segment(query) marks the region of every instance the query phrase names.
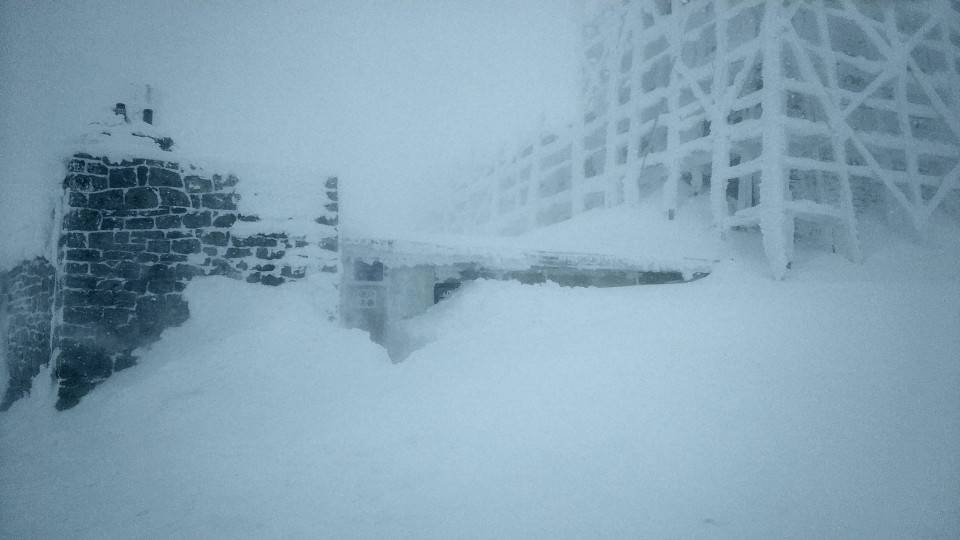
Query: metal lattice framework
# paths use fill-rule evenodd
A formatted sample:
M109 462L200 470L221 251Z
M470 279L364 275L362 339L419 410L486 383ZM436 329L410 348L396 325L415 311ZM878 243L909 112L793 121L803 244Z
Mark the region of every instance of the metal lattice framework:
M960 196L960 0L635 0L631 2L600 2L584 31L583 118L571 126L541 136L464 191L461 205L455 212L462 226L511 233L554 222L594 207L632 203L662 187L664 216L671 220L680 207L680 185L689 183L694 194L709 187L715 224L722 235L732 227L759 227L774 274L781 278L789 267L797 228L814 231L854 260L860 258L856 214L872 204L895 210L921 231L939 206Z

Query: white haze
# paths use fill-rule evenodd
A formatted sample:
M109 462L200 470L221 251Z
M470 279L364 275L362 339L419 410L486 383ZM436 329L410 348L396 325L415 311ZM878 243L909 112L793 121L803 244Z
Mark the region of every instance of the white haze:
M15 232L0 245L0 267L37 252L49 233L49 201L61 175L62 141L106 113L111 104L129 93L132 84L149 83L157 87L157 125L172 132L181 148L225 162L283 163L339 174L344 184L344 221L363 230L385 231L408 226L414 209L430 209L438 203L415 204L419 197L457 174L466 174L543 121L558 122L573 118L577 93L577 0L393 1L209 1L141 2L98 0L84 2L0 1L0 157L5 171L0 176L0 230Z

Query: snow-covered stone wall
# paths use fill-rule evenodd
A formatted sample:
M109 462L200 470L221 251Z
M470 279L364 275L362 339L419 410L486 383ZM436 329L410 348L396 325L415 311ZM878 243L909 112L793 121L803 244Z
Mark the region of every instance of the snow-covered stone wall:
M275 286L317 272L338 271L338 178L322 176L311 181L316 187L303 198L314 197L312 216L299 216L306 224L290 228L288 218L278 219L267 205L246 204L239 208L238 176L209 174L199 167L157 158L157 153L144 152L155 159L110 157L106 150L100 155L77 153L68 160L61 207L56 217L58 230L55 263L40 259L25 261L0 277L3 333L3 352L10 381L0 406L4 408L29 391L39 368L53 360L53 372L58 384L58 409L72 407L101 380L136 363L134 350L157 339L164 329L184 323L191 313L182 293L189 281L200 276L223 275L253 283Z
M181 294L189 280L203 275L225 275L267 285L278 285L306 274L312 248L336 252L336 238L320 240L317 247L304 237L291 236L286 231L264 232L258 216L239 212L236 175L205 175L201 169L168 161L140 159L117 161L77 153L69 163L69 173L64 182L65 196L57 264L57 286L54 340L56 350L55 375L59 382L58 408L70 408L95 385L115 371L134 365L133 350L158 338L163 329L183 323L189 316L189 309ZM327 180L328 200L315 202L320 209L332 203L336 211L337 186L335 177ZM233 228L239 223L247 225L245 233ZM324 265L321 269L335 270L335 266Z
M50 356L51 309L52 305L54 277L54 267L45 258L36 258L19 264L8 272L0 274L0 333L4 338L0 346L5 348L3 356L7 359L6 372L8 376L6 390L0 399L0 410L6 410L15 401L29 391L33 377L37 375L41 366L48 363Z

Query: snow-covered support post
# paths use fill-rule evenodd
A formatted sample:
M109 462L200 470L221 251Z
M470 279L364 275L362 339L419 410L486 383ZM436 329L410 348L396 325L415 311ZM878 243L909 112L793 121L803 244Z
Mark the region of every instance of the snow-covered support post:
M765 253L775 279L783 279L790 266L793 248L794 218L784 210L785 184L783 158L787 151L783 125L785 95L782 83L781 20L782 2L766 2L761 34L763 95L761 103L763 111L761 181L760 190L760 222Z

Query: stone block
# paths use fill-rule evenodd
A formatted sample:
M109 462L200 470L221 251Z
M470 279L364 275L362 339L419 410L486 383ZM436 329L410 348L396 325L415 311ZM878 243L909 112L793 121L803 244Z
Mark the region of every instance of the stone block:
M100 232L93 232L89 233L89 247L97 249L111 249L114 245L114 232L102 231Z
M61 235L61 245L71 248L86 248L86 237L84 233L69 233Z
M96 262L101 260L101 253L99 250L89 249L68 249L66 252L66 259L70 261L89 262Z
M118 264L115 269L115 272L118 277L128 280L139 278L141 271L140 265L133 262L126 262L126 261Z
M175 268L162 264L157 264L144 269L143 275L145 279L152 280L161 280L166 279L171 280L176 279Z
M132 209L145 209L156 208L159 204L159 199L155 190L147 187L137 187L127 191L125 201L125 207Z
M273 286L277 286L282 284L285 282L285 278L267 274L262 276L260 282L265 285Z
M108 182L106 177L80 174L69 174L64 181L64 188L77 191L86 191L86 192L103 190L108 188Z
M213 227L219 227L228 228L232 226L237 220L236 214L228 213L218 216L213 222Z
M200 240L195 238L191 239L185 239L173 240L172 243L171 250L176 253L186 254L199 253L201 248Z
M168 188L159 188L160 204L164 206L168 206L191 207L191 201L188 195L181 190Z
M338 226L338 216L321 216L313 220L318 224L330 226Z
M173 292L175 291L174 284L177 283L173 280L150 280L147 285L148 292L156 294L163 294Z
M88 203L88 199L85 193L74 191L69 192L68 201L69 206L76 207L86 207Z
M251 249L247 248L242 248L230 247L225 251L224 257L229 259L232 258L237 258L248 257L252 255Z
M93 231L98 229L100 221L100 213L94 210L84 209L76 209L66 213L63 219L63 229L70 230Z
M125 225L127 229L152 229L154 226L154 218L129 218L125 220Z
M88 194L88 205L90 208L104 210L121 210L124 206L124 194L122 189L111 189L109 190Z
M271 250L265 247L259 247L256 251L256 257L260 259L269 260L274 260L283 258L285 255L285 250Z
M123 229L123 220L118 218L105 217L101 219L100 228L102 230Z
M218 210L236 210L235 198L234 194L222 193L209 193L207 194L203 194L201 199L203 208Z
M278 238L283 238L283 235L275 235L257 234L246 238L233 236L231 243L234 247L276 247L278 244Z
M213 175L212 179L216 190L222 190L229 187L232 187L238 184L239 180L235 175L230 174L225 177L221 175Z
M71 274L83 274L89 272L89 264L83 263L66 263L64 267L66 273Z
M188 280L200 275L203 275L203 271L199 268L195 266L187 264L177 264L175 267L175 274L177 279L184 280Z
M208 193L212 191L213 187L212 181L198 176L186 176L184 179L185 188L188 193Z
M165 229L178 228L182 226L182 220L181 216L177 215L169 215L165 216L160 216L156 218L156 224L157 228L161 229Z
M135 259L136 263L148 264L155 263L159 261L159 256L155 254L143 252L144 253L139 253Z
M136 231L131 233L130 238L131 242L144 242L152 240L164 239L165 235L164 231Z
M127 291L115 291L113 294L113 299L114 305L127 308L132 308L135 306L138 295L133 292Z
M145 166L138 166L136 169L137 184L140 186L146 186L148 182L148 168Z
M306 268L297 268L295 269L290 266L284 265L281 270L281 276L293 279L297 279L305 277L306 273Z
M147 242L147 251L160 254L169 253L171 248L171 242L168 240L154 240Z
M245 281L249 283L259 283L262 277L260 273L258 272L252 272L246 277Z
M123 168L116 168L110 171L109 176L109 186L112 188L131 188L137 186L137 176L134 168L130 167L125 167Z
M89 162L87 164L86 171L91 174L100 175L108 175L108 168L101 162Z
M165 254L158 256L160 257L159 261L162 263L168 264L175 263L186 262L190 259L187 255L179 254L174 254Z
M223 232L217 231L211 231L206 233L201 237L204 244L215 246L226 246L228 243L228 234Z
M145 294L147 289L147 281L139 279L134 279L125 281L123 287L124 290L140 294Z
M106 279L108 280L103 280L96 284L96 290L116 291L123 290L123 281L116 279Z
M149 172L149 185L157 187L170 187L183 188L183 182L179 174L176 172L159 167L150 167Z
M325 182L325 188L330 189L337 189L338 187L338 178L336 177L328 177L326 181Z
M187 228L200 228L209 227L211 224L211 214L208 210L203 212L196 212L184 214L182 220L183 226Z
M131 251L114 250L103 251L102 258L105 261L131 261L135 259L137 254Z
M102 264L90 264L90 273L95 276L100 277L114 277L116 273L113 267L109 265L100 263Z

